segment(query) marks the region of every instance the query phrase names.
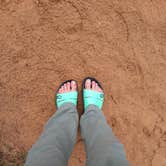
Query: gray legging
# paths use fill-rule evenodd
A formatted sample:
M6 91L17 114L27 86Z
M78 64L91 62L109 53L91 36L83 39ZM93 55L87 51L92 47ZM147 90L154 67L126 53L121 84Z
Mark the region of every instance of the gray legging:
M66 166L74 145L76 142L78 123L78 115L76 107L72 103L67 103L62 105L58 111L52 116L46 125L44 130L38 141L33 146L31 150L29 151L25 165L26 166ZM123 146L116 138L113 134L111 129L107 123L103 114L101 110L100 110L94 105L89 105L84 114L82 115L80 123L81 127L81 133L85 143L86 150L87 156L87 160L86 165L89 166L130 166L126 158Z

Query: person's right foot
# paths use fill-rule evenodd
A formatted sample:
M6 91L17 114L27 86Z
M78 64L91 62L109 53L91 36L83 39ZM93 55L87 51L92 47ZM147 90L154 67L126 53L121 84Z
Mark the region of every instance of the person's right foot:
M89 105L94 105L98 107L100 109L102 108L104 100L104 94L101 84L94 78L89 77L85 79L84 78L83 89L83 96L84 108L84 112Z
M98 84L98 83L93 80L92 82L90 79L87 79L85 82L85 89L91 90L99 92L103 92L103 91Z

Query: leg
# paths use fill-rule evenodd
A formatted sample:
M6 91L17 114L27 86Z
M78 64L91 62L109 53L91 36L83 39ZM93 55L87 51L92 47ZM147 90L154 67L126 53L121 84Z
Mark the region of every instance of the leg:
M63 105L58 109L58 110L48 122L45 127L44 131L35 145L34 144L32 148L29 152L28 155L25 166L55 166L53 165L62 166L66 166L76 140L77 131L78 123L78 114L75 105L71 103L67 103Z
M125 153L123 147L113 134L111 129L107 123L105 118L102 112L97 106L93 105L89 105L85 111L85 112L81 119L81 128L82 136L85 142L86 151L87 153L87 166L129 166L129 164L125 156Z

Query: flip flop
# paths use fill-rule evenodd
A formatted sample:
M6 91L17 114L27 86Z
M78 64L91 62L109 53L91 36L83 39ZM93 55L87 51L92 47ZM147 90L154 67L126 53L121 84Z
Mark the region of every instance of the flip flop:
M76 84L78 83L74 80L68 80L62 83L61 84L57 90L56 94L56 98L55 103L57 108L58 108L64 104L65 103L72 103L76 106L77 105L78 97L78 89L77 90L75 91L68 92L62 93L58 93L59 90L65 83L75 81L76 83ZM77 88L79 87L77 86Z
M90 77L86 77L83 81L82 86L82 91L84 107L84 111L85 111L87 107L91 104L95 105L96 106L100 109L102 108L104 100L104 92L99 92L89 89L85 89L85 83L87 79L89 79L92 81L90 82L95 81L98 85L103 91L103 88L100 82L94 78Z

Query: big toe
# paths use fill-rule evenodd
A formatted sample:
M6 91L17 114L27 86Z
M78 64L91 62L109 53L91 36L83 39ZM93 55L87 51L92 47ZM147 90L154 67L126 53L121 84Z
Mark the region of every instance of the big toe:
M76 81L71 81L71 89L72 91L76 91L77 90L77 86Z
M87 89L91 89L91 80L89 79L87 79L85 83L85 88Z

